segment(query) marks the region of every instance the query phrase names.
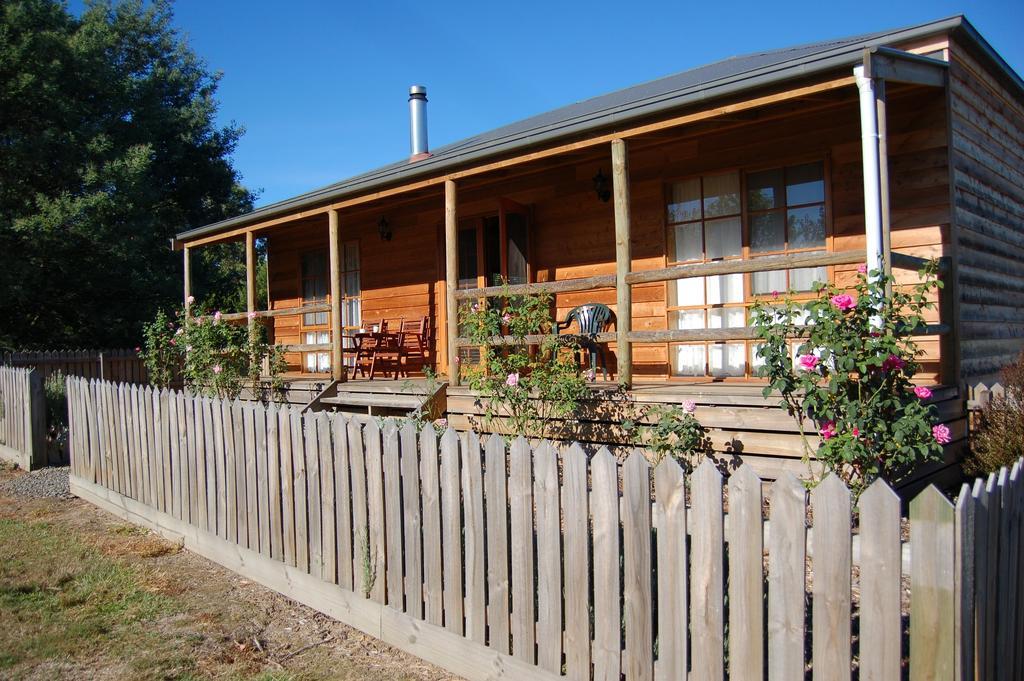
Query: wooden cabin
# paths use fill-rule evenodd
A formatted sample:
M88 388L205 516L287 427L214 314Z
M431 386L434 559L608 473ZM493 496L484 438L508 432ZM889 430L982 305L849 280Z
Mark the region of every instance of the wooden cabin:
M559 319L580 303L606 303L616 320L605 334L613 380L626 385L639 401L677 402L694 398L719 450L739 455L768 476L782 469L802 470L795 423L761 393L748 322L749 305L776 290L809 296L814 281L850 282L859 263L880 262L893 269L899 283L912 283L924 259L943 258L945 287L927 335L918 339L925 356L919 381L933 385L941 415L953 428L952 462L965 434L963 386L994 377L1024 346L1024 83L962 15L916 26L737 57L574 104L433 150L416 147L407 159L228 220L183 231L173 244L184 251L186 299L190 292L189 254L209 244L242 239L248 244L250 309L267 318L275 342L289 346L288 362L298 402L324 386L336 406L374 409L409 387L403 379L354 377L350 335L373 323L426 320L425 366L442 376L444 408L454 426L469 427L479 407L451 369L461 351L455 314L460 300L484 297L498 275L521 287L553 291ZM254 310L254 240L266 239L270 310ZM426 93L413 88L413 113L425 105Z

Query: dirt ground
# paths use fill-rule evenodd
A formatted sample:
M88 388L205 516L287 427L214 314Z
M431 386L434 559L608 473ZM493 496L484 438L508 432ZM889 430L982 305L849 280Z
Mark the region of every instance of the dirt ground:
M311 610L158 537L76 499L12 497L0 494L0 679L217 679L277 681L333 679L402 680L455 679L450 674ZM0 483L25 473L2 469Z

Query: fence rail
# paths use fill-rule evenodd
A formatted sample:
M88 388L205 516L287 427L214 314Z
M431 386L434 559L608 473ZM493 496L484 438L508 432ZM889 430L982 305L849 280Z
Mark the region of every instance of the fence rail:
M0 366L0 458L13 462L26 470L45 465L47 461L46 436L46 407L42 376L40 370Z
M72 447L72 489L79 495L128 519L184 539L186 547L465 678L620 679L802 679L809 668L814 679L902 679L974 679L1019 678L1024 671L1021 572L1022 463L962 489L955 505L932 486L909 503L909 519L901 517L901 500L885 483L876 481L855 503L840 480L831 476L809 493L789 474L774 482L764 499L762 481L745 465L725 480L708 461L688 475L669 457L653 468L640 450L619 462L604 448L589 456L580 446L504 439L396 423L361 425L345 416L193 397L188 394L71 378L68 382Z
M83 349L81 350L29 351L7 352L0 355L0 364L19 367L34 367L40 370L43 380L52 374L60 372L67 376L75 376L90 379L94 378L111 381L143 384L149 382L144 363L134 349Z

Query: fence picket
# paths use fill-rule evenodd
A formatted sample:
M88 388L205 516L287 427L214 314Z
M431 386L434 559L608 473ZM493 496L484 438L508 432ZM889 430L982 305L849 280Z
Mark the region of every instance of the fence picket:
M339 415L333 415L331 423L334 455L336 498L335 514L338 554L337 558L338 584L344 589L353 590L353 544L352 521L352 498L350 470L348 427L346 420Z
M1016 586L1023 576L1012 570L1014 549L1013 534L1016 499L1010 484L1010 472L1004 465L998 473L997 482L1001 490L1000 501L999 554L997 590L999 594L996 630L997 634L996 648L1000 651L996 661L996 677L1002 679L1013 678L1013 655L1008 653L1020 642L1012 637L1014 633Z
M561 502L564 520L564 570L563 579L565 598L565 662L566 676L573 681L589 681L591 664L590 659L589 565L588 532L587 457L580 445L575 443L563 454L563 481L561 489ZM501 500L496 502L504 513L504 494ZM488 495L488 503L495 501ZM503 454L500 463L504 469ZM505 559L496 557L503 564Z
M506 654L510 653L509 587L508 500L505 443L501 435L490 435L485 444L485 481L487 548L487 590L488 594L487 613L489 633L489 645L500 653Z
M687 518L684 474L678 463L671 457L665 456L654 470L655 500L655 519L657 550L659 655L655 668L655 679L666 681L686 678L688 663L686 651L688 607L687 588Z
M594 617L594 640L592 653L595 681L619 681L621 672L621 647L620 638L621 606L621 587L619 567L620 555L620 540L618 467L614 458L606 447L602 447L591 461L591 476L592 480L591 503L593 530L593 569L594 611L602 615Z
M266 508L269 519L269 537L270 555L273 559L287 562L285 551L283 508L282 453L280 434L280 411L277 405L271 405L266 412L267 484L267 492L268 504Z
M303 430L305 473L306 486L305 490L308 536L308 572L317 578L322 578L323 572L322 528L322 505L319 454L319 434L315 419L315 413L311 412L301 417Z
M367 517L369 538L369 549L375 567L371 598L381 604L386 602L386 578L385 511L384 504L381 435L380 429L375 421L370 421L363 429L366 476Z
M443 591L444 627L460 635L464 633L463 584L461 522L461 498L459 464L459 439L454 429L447 429L441 437L441 459L440 478L442 533L442 551L444 558Z
M542 668L557 673L561 667L562 617L561 602L562 598L558 466L558 453L550 443L543 442L534 448L534 499L536 518L537 603L537 649L538 665Z
M623 577L625 640L624 672L629 681L650 681L653 677L652 590L651 577L651 513L650 466L641 451L632 451L623 467L622 525L623 529Z
M204 422L205 456L205 475L204 488L206 492L206 512L207 530L212 534L218 534L218 494L219 490L217 485L218 477L218 449L216 441L217 428L214 416L215 411L219 414L219 410L214 408L216 400L209 398L203 398L202 405Z
M320 473L321 493L322 569L322 579L332 583L338 583L337 565L338 561L336 515L337 498L335 477L334 452L331 439L331 422L326 412L316 413L315 421L318 434L319 458L318 464Z
M482 457L479 438L475 432L467 432L462 440L461 475L463 501L465 600L466 637L482 645L486 643L486 596L484 511Z
M299 409L292 409L289 414L291 443L292 483L292 495L296 567L305 573L310 573L310 532L308 512L309 504L307 481L306 445L303 417Z
M692 477L692 521L693 525L691 577L691 607L692 661L695 679L718 681L724 676L723 653L724 638L723 537L722 478L716 467L708 458L697 467Z
M999 549L999 537L1001 517L1001 490L996 474L990 473L985 483L986 495L986 529L988 534L986 545L986 599L985 614L986 618L985 635L986 663L986 678L994 681L999 678L996 673L999 651L996 645L998 638L998 616L1000 595L998 591Z
M140 390L141 405L143 412L143 427L145 438L142 444L145 458L148 465L146 469L149 500L149 505L159 508L161 503L159 481L161 475L158 463L156 449L156 434L157 426L154 413L153 391L151 387L147 385L144 390Z
M234 414L229 400L220 400L214 405L215 423L219 425L219 432L215 429L218 452L218 502L219 534L232 543L239 543L237 510L239 506L239 492L235 458L234 435Z
M425 612L427 621L437 626L443 626L443 590L441 542L442 531L441 514L439 463L436 432L431 424L426 424L420 434L420 476L422 491L423 545Z
M971 493L975 509L974 556L974 577L974 626L976 639L974 652L976 675L981 681L990 680L994 674L994 660L990 657L987 641L992 639L989 627L989 605L988 552L989 533L988 529L990 501L985 479L979 478L974 481Z
M404 582L405 612L414 618L423 619L423 552L421 518L421 500L419 462L416 427L412 420L406 420L401 429L400 436L400 462L402 495L404 544Z
M510 473L508 490L510 506L511 534L511 547L512 605L511 616L512 652L514 657L530 664L535 661L534 566L534 534L531 453L529 443L521 436L512 441L510 456Z
M729 567L729 678L735 680L761 681L764 675L764 605L762 483L749 465L744 464L731 474L728 483L729 519L728 563ZM685 642L680 649L685 651Z
M901 659L901 611L900 607L901 587L900 501L895 492L881 479L873 482L859 497L861 559L860 564L860 647L859 666L861 681L886 681L899 678Z
M293 566L297 565L296 529L295 520L294 461L291 411L290 407L282 407L278 414L278 438L280 458L280 478L282 521L282 540L284 559L286 563Z
M270 501L269 486L268 409L261 405L252 409L247 413L246 420L247 425L251 422L254 444L254 449L247 457L246 465L247 481L247 506L250 548L258 547L260 553L268 557L272 555L270 538L271 534L271 526L269 514L269 505ZM246 442L252 442L246 437Z
M159 406L161 415L160 427L159 463L159 469L162 475L162 499L161 510L167 513L173 513L173 503L172 488L173 484L172 477L173 466L168 464L173 460L170 454L171 440L176 437L171 425L173 404L172 396L166 388L155 392L156 402Z
M955 678L954 603L954 512L952 504L931 484L910 503L911 561L910 644L910 681L951 681Z
M259 533L258 487L258 467L261 454L258 443L259 435L256 426L256 412L265 412L262 405L253 406L236 403L232 407L239 505L236 518L240 544L256 552L260 552Z
M811 491L811 505L814 519L813 596L812 643L813 675L814 681L849 681L851 674L851 568L852 562L851 519L851 506L849 490L835 474L830 474Z
M383 460L384 494L386 525L386 592L388 605L400 611L405 609L404 596L402 518L402 497L398 430L394 423L390 422L384 427L383 438Z
M789 473L784 473L772 486L770 501L771 532L769 538L768 637L768 675L770 681L787 681L802 677L804 670L804 608L806 537L805 520L806 495L803 485Z
M367 522L367 491L366 468L362 428L352 420L348 427L348 439L351 464L353 544L354 591L365 597L369 597L373 586L376 556L371 553Z
M955 616L955 624L958 630L955 642L956 647L955 654L958 681L965 681L974 677L974 622L973 615L974 593L974 565L973 556L975 521L975 501L972 495L970 486L965 483L961 488L955 507L955 574L956 580L955 605L957 609Z

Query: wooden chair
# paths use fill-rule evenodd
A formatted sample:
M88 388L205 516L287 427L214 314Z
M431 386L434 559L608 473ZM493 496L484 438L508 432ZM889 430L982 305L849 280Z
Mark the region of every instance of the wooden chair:
M366 377L369 372L369 378L373 378L373 361L376 351L381 339L382 335L366 335L361 338L356 352L355 365L353 369L353 376L358 374ZM379 322L379 334L386 334L388 329L388 322L385 318ZM372 328L375 324L371 322L364 325L365 328Z
M605 344L595 340L594 336L607 330L614 319L614 313L605 305L598 303L589 303L573 308L562 322L556 323L559 331L567 329L574 323L578 326L578 335L577 340L580 347L580 361L582 365L582 352L589 352L589 367L596 373L599 365L603 372L604 378L608 381L608 373L606 357Z
M405 343L405 333L401 330L396 333L382 332L377 336L371 359L369 378L374 379L379 363L382 370L388 371L389 367L393 374L392 378L397 380L400 374L408 376L408 372L405 368L402 361L406 354Z
M417 362L418 368L422 369L426 362L427 344L427 338L429 318L425 316L419 319L409 320L402 320L400 330L403 335L402 344L404 351L403 358L407 365Z

